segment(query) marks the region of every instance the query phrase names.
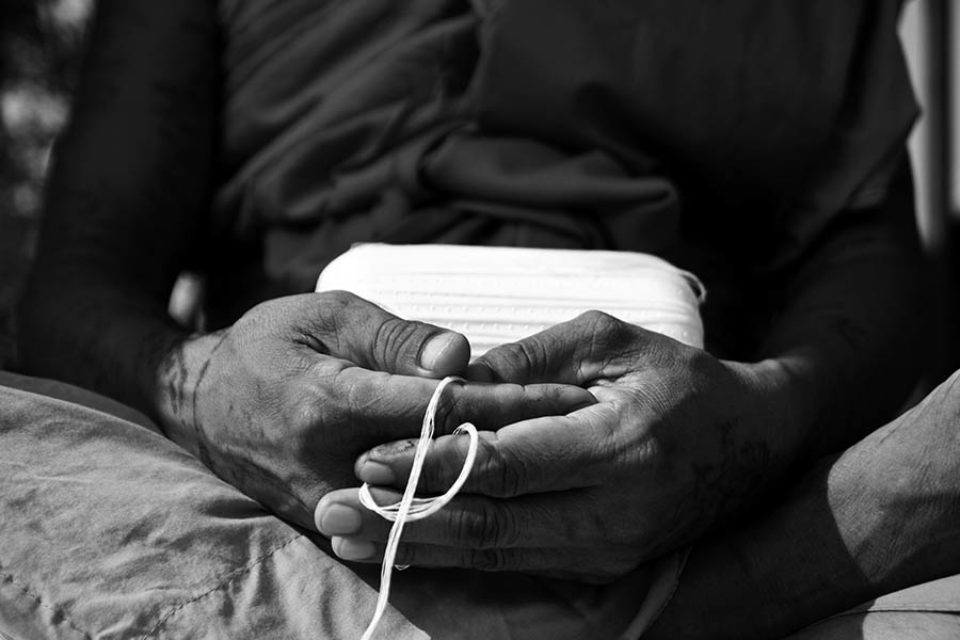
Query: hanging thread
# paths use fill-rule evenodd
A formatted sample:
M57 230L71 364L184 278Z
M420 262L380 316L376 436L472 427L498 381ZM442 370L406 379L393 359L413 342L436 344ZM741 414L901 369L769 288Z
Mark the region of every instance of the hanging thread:
M436 388L426 408L412 466L404 492L400 501L390 505L379 505L373 500L368 483L364 483L359 492L359 501L368 509L393 523L387 541L381 570L380 589L373 618L360 640L371 640L388 604L393 567L405 523L427 518L445 507L460 490L469 476L475 460L479 441L477 430L472 423L463 423L452 433L456 434L467 433L469 442L466 458L458 478L443 495L427 498L419 498L415 496L426 455L433 438L435 427L435 415L444 390L449 384L465 382L462 378L451 376L443 379ZM407 567L398 565L399 570Z

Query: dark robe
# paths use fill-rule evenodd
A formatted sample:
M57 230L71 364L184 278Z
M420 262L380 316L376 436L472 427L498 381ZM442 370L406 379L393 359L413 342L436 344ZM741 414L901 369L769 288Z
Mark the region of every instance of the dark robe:
M211 222L208 306L215 324L228 323L257 300L311 289L322 266L357 242L450 243L633 250L658 254L696 272L714 292L706 317L727 316L757 275L792 268L843 213L880 203L917 111L895 29L900 0L409 0L279 0L259 2L220 1L224 33L223 174Z

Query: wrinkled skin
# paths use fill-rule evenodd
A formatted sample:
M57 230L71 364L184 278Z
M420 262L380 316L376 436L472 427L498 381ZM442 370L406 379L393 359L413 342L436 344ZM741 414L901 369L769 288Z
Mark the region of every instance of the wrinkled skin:
M780 443L769 441L769 427L780 409L771 403L763 379L751 366L719 360L704 352L597 312L591 312L524 340L492 350L470 367L470 378L528 384L548 381L586 387L599 401L565 415L529 419L484 432L476 465L462 494L434 517L407 525L397 562L412 565L525 571L603 583L620 577L648 560L693 541L719 521L746 508L776 473ZM334 549L345 559L379 562L390 524L357 505L356 488L331 493L320 503L316 516L320 531L333 537ZM374 493L382 501L395 501L409 471L414 450L408 441L371 449L356 461L358 479L383 486ZM465 456L466 438L450 436L438 438L427 459L419 489L426 493L443 491L457 476Z
M255 307L224 332L190 339L169 356L161 387L165 396L163 422L166 432L226 480L279 515L307 527L313 527L313 509L325 492L355 483L352 470L354 459L365 450L388 441L418 436L423 413L439 377L465 370L470 348L463 336L421 323L404 321L349 293L333 292L280 298ZM595 400L585 390L563 385L488 384L484 385L452 385L440 406L436 432L449 433L467 418L490 430L530 417L561 414Z

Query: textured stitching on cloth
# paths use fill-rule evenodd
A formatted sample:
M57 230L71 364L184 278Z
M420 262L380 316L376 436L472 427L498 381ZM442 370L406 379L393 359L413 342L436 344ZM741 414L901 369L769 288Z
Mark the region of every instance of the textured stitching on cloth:
M185 607L198 601L219 590L241 575L246 573L292 543L305 537L301 533L269 550L243 567L238 568L224 575L219 582L209 589L175 606L160 617L155 626L148 632L141 636L140 640L144 640L158 633L170 618Z
M0 566L0 579L4 582L8 582L36 601L37 605L52 612L56 616L61 617L66 624L75 631L88 639L92 638L91 634L77 626L77 625L64 608L47 604L43 600L41 596L27 585L15 579L13 575L6 571L2 570L2 566Z

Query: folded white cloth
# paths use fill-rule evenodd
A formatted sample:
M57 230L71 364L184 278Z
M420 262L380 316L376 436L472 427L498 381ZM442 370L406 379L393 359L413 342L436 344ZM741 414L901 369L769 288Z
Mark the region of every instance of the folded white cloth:
M443 245L409 245L359 244L330 263L318 279L316 291L346 290L363 297L404 319L418 320L457 331L469 338L473 358L498 345L512 342L593 309L604 311L620 319L663 334L691 346L703 347L703 327L698 308L705 298L705 289L696 277L653 255L626 252ZM686 549L661 559L653 565L653 580L631 623L621 636L622 640L636 640L655 621L676 590L687 555Z
M704 288L696 277L653 255L628 252L445 245L409 245L359 244L330 263L318 279L317 291L348 290L377 304L400 317L427 322L463 333L470 341L474 358L495 346L517 340L596 308L620 319L666 335L691 346L703 346L703 328L698 308L704 298Z

